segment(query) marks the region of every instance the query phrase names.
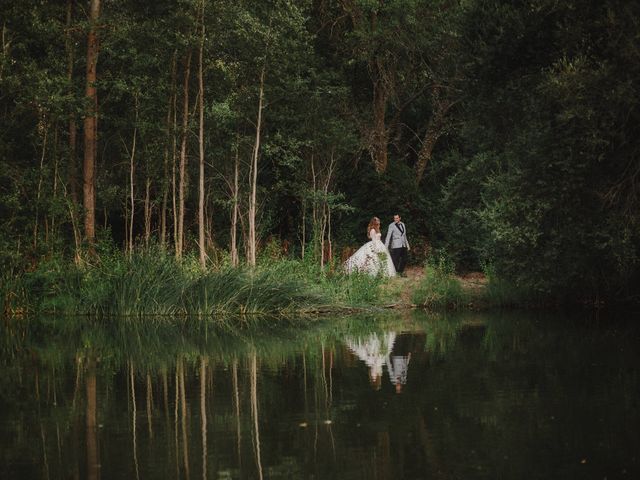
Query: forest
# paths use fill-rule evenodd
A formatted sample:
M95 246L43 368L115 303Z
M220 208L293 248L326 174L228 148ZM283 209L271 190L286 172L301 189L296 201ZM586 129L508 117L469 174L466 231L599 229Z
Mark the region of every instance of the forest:
M460 272L479 271L532 297L564 303L639 302L640 292L640 3L617 0L161 0L146 2L130 0L3 0L0 4L0 290L4 310L17 307L24 292L76 288L89 267L101 263L102 273L137 255L165 256L182 265L217 272L224 267L241 271L279 262L325 275L338 275L345 256L366 241L366 226L377 215L385 227L397 213L408 226L411 264ZM227 272L214 281L232 285ZM151 269L160 279L172 274Z

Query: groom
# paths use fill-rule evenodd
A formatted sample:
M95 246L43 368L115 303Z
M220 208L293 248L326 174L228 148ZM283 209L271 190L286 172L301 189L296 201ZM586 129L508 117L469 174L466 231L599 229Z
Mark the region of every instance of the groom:
M398 274L403 275L404 270L407 258L407 253L410 248L407 238L406 226L401 221L401 217L397 214L393 216L394 221L389 226L387 232L385 243L385 246L389 249L392 260Z

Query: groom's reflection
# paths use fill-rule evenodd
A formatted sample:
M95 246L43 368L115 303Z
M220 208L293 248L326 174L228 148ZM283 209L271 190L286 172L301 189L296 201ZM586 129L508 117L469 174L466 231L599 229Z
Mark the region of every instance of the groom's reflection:
M387 358L387 369L390 381L395 387L396 393L401 393L404 385L406 384L409 364L411 357L411 348L413 336L405 333L402 333L396 337L391 353Z

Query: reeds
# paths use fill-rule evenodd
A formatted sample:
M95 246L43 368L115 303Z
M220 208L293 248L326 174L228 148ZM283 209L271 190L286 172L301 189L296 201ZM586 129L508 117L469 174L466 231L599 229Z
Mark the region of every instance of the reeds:
M179 262L172 256L159 251L136 253L130 257L116 254L103 256L95 263L78 266L56 262L41 264L37 270L2 284L2 307L6 308L13 292L19 290L25 294L18 300L11 301L12 310L22 313L49 313L82 315L135 317L152 316L173 316L222 317L230 315L276 315L314 310L321 307L342 305L344 297L338 298L337 292L350 291L337 285L351 285L355 280L339 275L329 280L318 268L314 271L301 262L282 260L261 266L255 269L223 267L202 271L196 261L188 257Z
M230 314L278 314L325 302L322 296L305 281L281 269L268 268L252 270L241 268L223 268L211 271L203 271L186 263L179 263L169 256L155 256L144 255L130 259L126 269L114 275L102 275L103 279L109 284L110 294L89 307L89 313L120 316L171 315L199 316L214 317Z

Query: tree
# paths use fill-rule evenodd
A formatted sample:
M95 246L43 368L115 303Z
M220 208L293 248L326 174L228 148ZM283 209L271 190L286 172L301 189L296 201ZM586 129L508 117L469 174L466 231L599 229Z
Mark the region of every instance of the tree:
M98 33L100 13L100 0L90 0L89 7L89 19L90 23L87 38L86 71L86 87L85 92L87 103L87 109L84 119L84 150L83 173L83 204L85 212L84 219L85 237L91 248L95 240L95 209L96 201L95 190L98 124L98 105L96 81L97 77L97 64L99 49Z

